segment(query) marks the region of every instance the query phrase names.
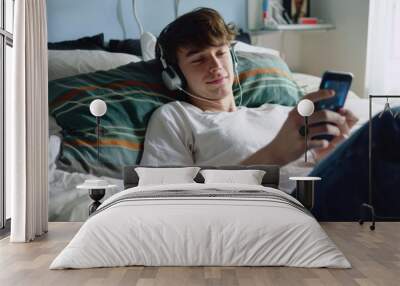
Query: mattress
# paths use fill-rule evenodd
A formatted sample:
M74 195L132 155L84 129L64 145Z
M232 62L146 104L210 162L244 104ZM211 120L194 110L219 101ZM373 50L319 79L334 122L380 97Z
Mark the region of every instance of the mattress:
M225 184L202 184L194 183L157 186L140 186L123 191L107 199L100 207L84 224L72 240L51 264L50 269L108 267L136 265L155 266L279 266L349 268L350 264L343 254L330 239L312 215L294 198L276 189L255 185Z

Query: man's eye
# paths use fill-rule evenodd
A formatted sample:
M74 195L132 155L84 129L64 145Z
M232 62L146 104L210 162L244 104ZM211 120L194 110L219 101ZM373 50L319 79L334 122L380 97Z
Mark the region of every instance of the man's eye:
M222 56L226 54L226 51L220 51L217 53L218 56Z
M198 58L198 59L191 60L193 61L190 63L195 64L200 63L204 60L202 58Z

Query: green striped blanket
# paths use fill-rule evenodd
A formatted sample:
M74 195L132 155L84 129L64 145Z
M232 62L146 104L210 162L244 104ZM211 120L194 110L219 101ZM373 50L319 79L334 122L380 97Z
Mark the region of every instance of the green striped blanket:
M165 103L175 100L183 100L182 96L167 90L162 83L160 74L161 68L157 61L133 63L107 71L101 71L64 78L49 82L49 111L62 129L63 140L61 153L57 164L59 168L72 172L82 172L121 178L123 166L138 164L141 156L147 123L153 111ZM239 76L243 92L242 106L256 107L266 102L287 105L295 105L302 93L292 79L290 71L285 63L277 57L250 53L238 53L239 65ZM103 133L100 139L100 162L97 161L96 140L95 128L96 120L90 113L89 108L90 102L95 99L103 99L108 105L107 113L101 118ZM239 102L239 88L236 83L233 87L236 101Z

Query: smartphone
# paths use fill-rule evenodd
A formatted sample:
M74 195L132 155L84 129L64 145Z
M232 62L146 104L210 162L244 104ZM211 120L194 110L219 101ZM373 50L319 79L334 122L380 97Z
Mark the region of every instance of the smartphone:
M335 91L335 96L330 98L319 101L315 103L315 110L330 109L328 110L337 111L344 106L348 92L350 89L353 77L353 73L344 72L326 71L323 75L320 86L320 89L330 89ZM322 134L313 137L312 139L318 139L332 140L335 136L327 134L326 135Z

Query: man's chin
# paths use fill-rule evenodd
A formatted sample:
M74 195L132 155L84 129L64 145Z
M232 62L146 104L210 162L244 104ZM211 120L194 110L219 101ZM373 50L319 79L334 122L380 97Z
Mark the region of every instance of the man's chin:
M221 99L227 97L234 95L231 87L224 86L220 86L218 87L214 88L209 91L208 94L209 94L213 97Z
M218 86L220 87L216 87L212 88L208 87L207 88L202 90L203 91L193 91L189 90L190 93L197 96L193 98L199 97L208 100L212 101L216 101L224 99L224 98L233 96L232 88L231 87L223 86Z
M231 88L229 89L222 87L223 88L216 89L214 95L220 99L222 99L228 97L233 96L233 93Z

